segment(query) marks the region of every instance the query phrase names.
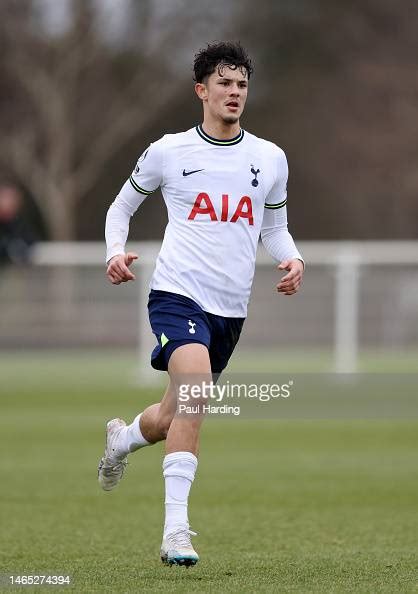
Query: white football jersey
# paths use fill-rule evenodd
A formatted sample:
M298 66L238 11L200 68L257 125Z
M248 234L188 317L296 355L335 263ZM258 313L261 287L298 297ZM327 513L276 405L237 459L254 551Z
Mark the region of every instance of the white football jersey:
M264 229L267 238L266 247L277 260L301 258L287 229L286 202L286 189L288 170L285 154L280 148L241 129L239 135L230 140L218 140L207 135L201 125L182 133L166 135L152 144L140 157L132 174L109 209L106 225L107 261L116 254L124 253L130 218L144 199L160 186L168 213L168 222L150 286L153 289L172 292L191 298L207 312L228 317L245 317L253 280L258 240Z

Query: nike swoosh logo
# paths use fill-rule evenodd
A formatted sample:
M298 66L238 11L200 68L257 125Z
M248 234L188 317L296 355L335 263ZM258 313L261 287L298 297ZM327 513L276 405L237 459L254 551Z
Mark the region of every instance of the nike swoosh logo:
M205 169L201 169L197 170L194 170L186 172L187 171L183 170L183 176L188 176L197 172L203 171Z

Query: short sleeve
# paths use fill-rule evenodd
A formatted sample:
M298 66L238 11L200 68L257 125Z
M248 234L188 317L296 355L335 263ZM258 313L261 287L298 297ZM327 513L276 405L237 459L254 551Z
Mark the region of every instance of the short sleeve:
M265 200L265 209L279 209L286 205L287 201L287 191L288 169L287 159L284 152L276 146L277 153L275 156L274 166L276 170L276 177L273 185Z
M146 195L152 194L162 184L163 176L163 139L160 140L150 145L142 154L139 158L129 180L134 189L141 194Z

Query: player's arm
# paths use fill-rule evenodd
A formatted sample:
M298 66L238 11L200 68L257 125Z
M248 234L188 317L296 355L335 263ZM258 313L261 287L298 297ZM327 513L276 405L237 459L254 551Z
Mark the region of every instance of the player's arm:
M277 285L277 291L286 295L291 295L297 292L301 285L304 269L304 261L288 229L287 212L287 193L286 189L288 174L286 156L281 151L278 172L278 177L266 200L261 233L261 238L264 246L268 252L279 264L278 269L288 271Z
M161 140L150 146L140 157L132 174L125 183L114 201L108 209L106 220L105 232L107 251L106 258L107 266L107 277L113 285L135 279L134 275L128 268L138 256L132 252L125 253L125 247L128 236L130 219L145 199L162 184L162 151Z

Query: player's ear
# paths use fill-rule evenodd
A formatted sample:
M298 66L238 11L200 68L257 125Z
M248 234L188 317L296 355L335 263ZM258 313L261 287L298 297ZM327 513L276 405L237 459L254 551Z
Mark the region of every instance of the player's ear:
M196 83L195 86L195 91L200 100L204 101L207 100L207 88L205 84L203 83Z

